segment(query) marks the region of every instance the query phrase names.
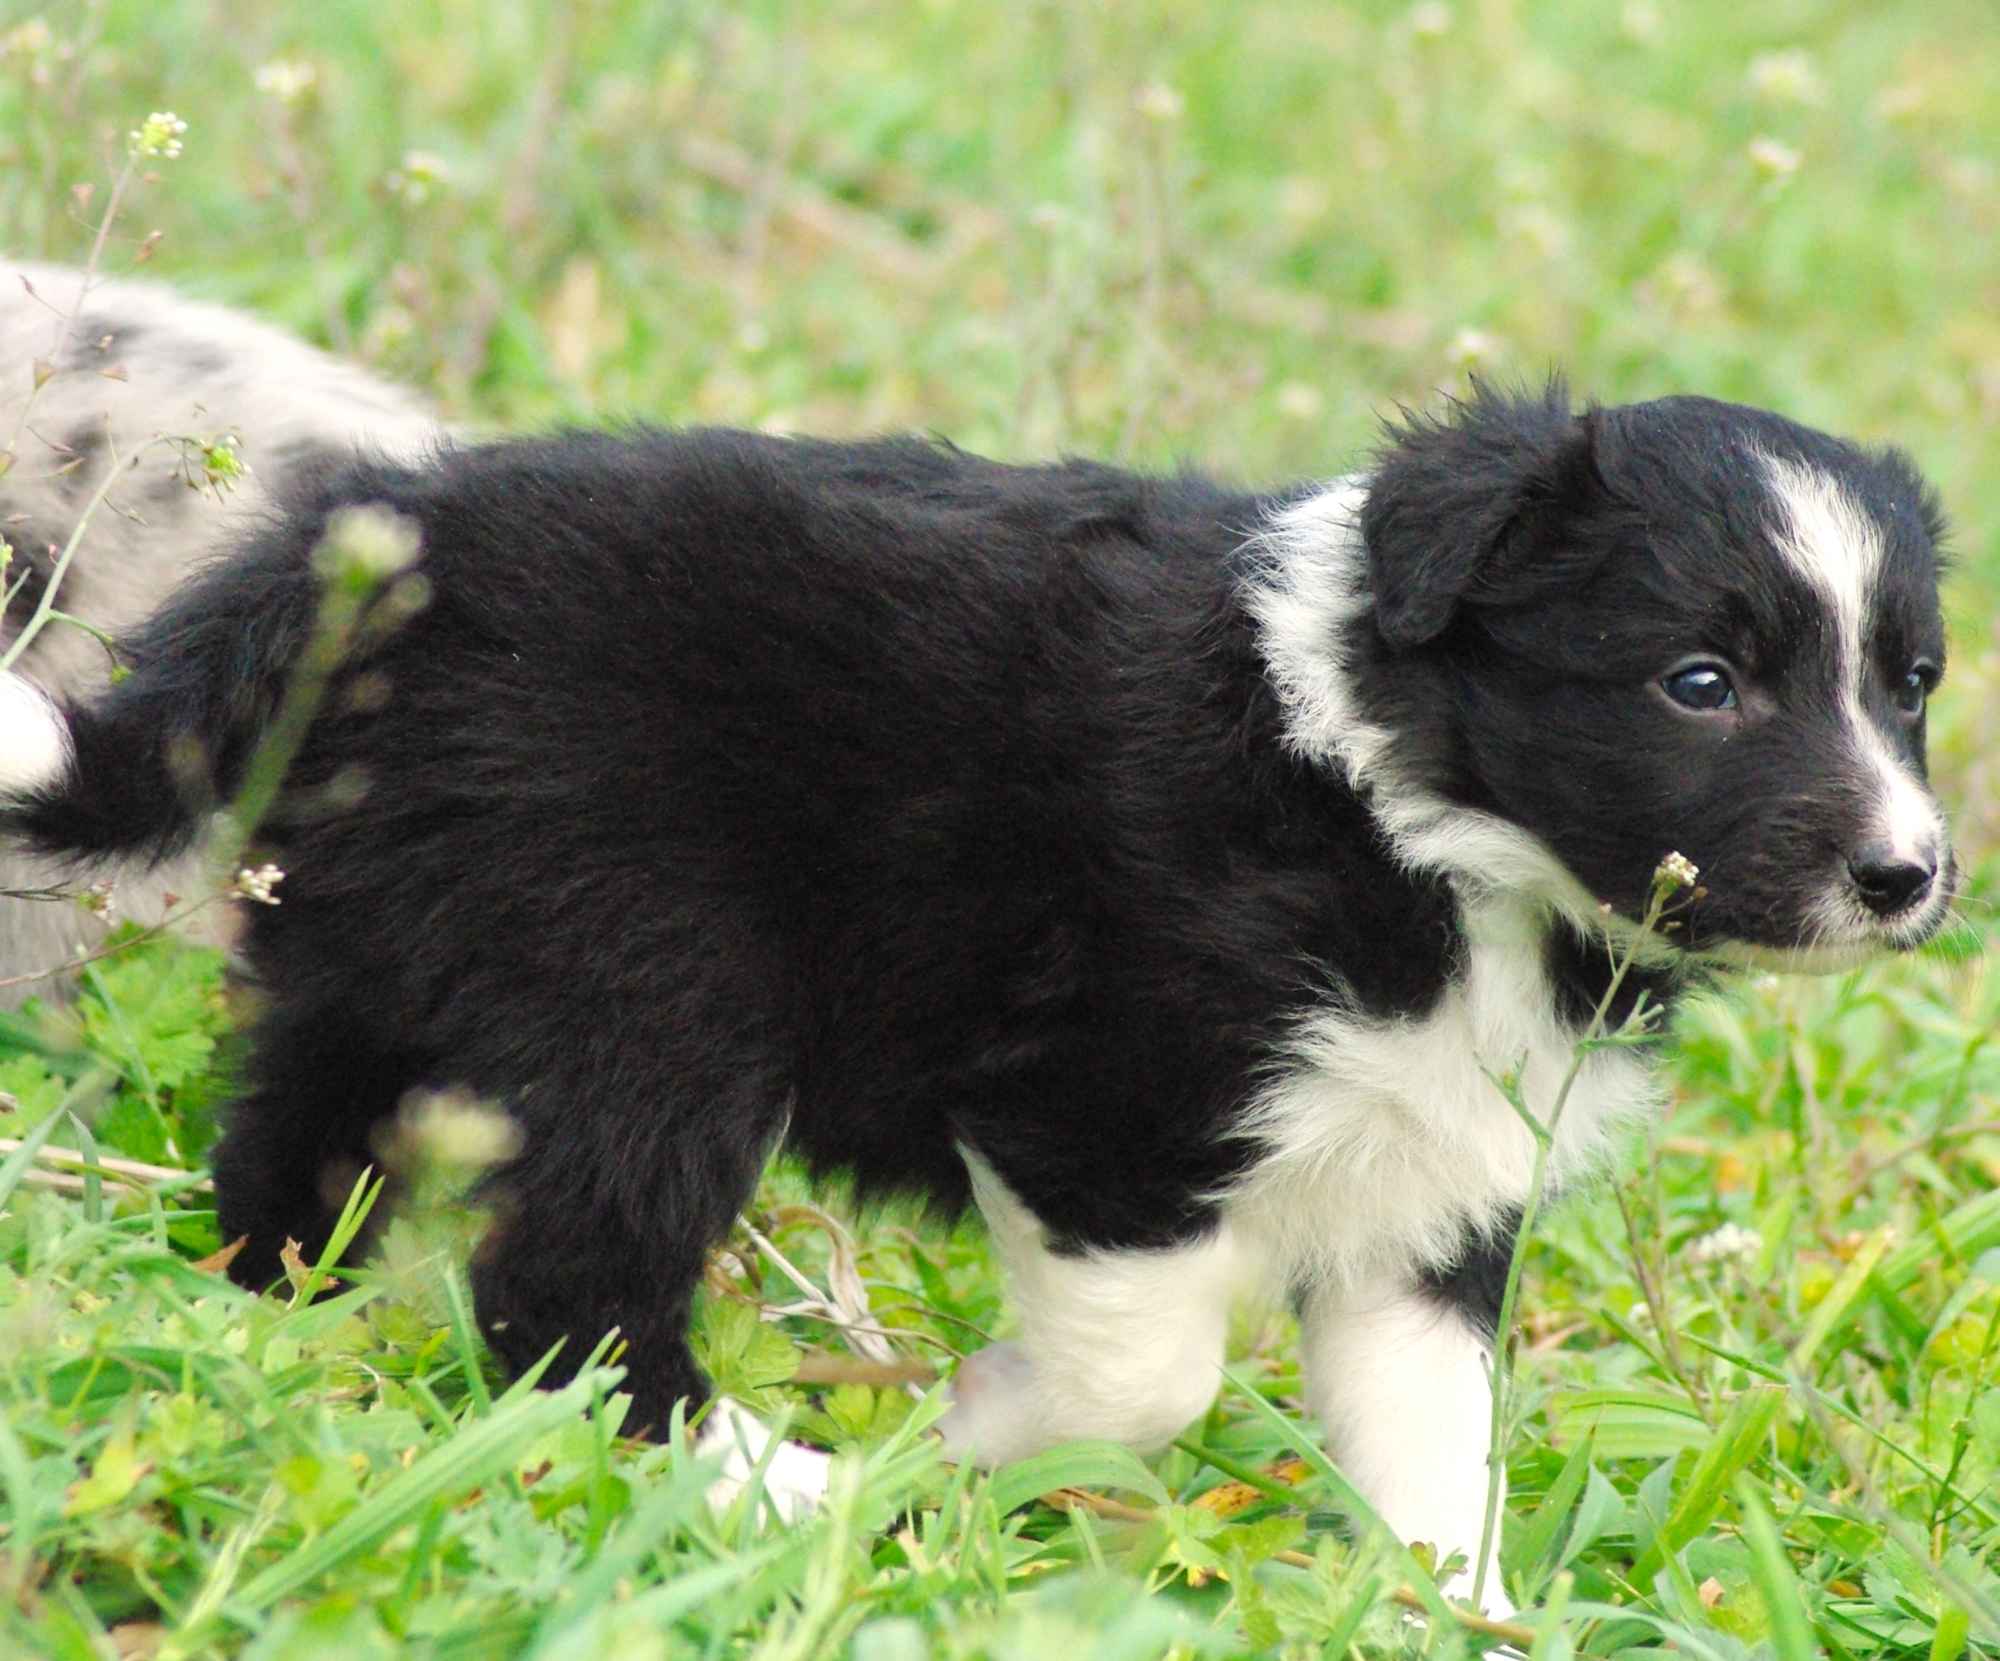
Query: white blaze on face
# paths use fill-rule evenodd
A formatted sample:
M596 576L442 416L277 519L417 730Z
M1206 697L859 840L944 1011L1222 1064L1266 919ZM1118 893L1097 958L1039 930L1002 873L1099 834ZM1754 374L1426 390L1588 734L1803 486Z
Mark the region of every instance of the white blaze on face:
M1833 476L1811 466L1768 455L1761 457L1783 516L1778 548L1824 605L1843 698L1843 713L1861 774L1873 784L1878 801L1876 822L1863 839L1886 841L1898 858L1918 863L1938 861L1944 837L1943 820L1933 796L1867 714L1861 693L1870 668L1867 647L1869 615L1883 560L1882 528Z

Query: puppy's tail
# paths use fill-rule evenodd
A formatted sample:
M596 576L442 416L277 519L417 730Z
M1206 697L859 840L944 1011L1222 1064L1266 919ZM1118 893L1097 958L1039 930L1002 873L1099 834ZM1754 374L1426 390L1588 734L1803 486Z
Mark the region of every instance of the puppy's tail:
M109 690L81 703L56 697L15 673L0 674L0 835L43 853L86 860L106 856L164 858L191 843L212 811L235 794L251 756L279 706L294 667L313 635L324 586L292 537L276 533L188 583L117 646L125 672Z

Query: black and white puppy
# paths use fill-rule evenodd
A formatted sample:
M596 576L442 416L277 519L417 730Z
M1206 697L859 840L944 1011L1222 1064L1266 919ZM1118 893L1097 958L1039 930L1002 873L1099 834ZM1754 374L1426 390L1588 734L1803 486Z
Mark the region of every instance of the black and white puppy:
M1345 1471L1402 1536L1470 1552L1481 1538L1491 1328L1533 1145L1496 1075L1545 1114L1664 855L1693 860L1703 888L1625 984L1663 1003L1716 962L1821 967L1924 941L1944 920L1955 876L1942 817L1925 783L1925 702L1942 669L1937 506L1907 459L1696 397L1576 413L1556 390L1472 400L1396 427L1366 474L1266 495L1083 463L1005 467L926 442L820 443L711 431L526 440L332 474L128 639L132 676L99 700L59 708L19 681L3 690L5 828L55 854L171 850L237 784L313 630L323 591L312 553L340 508L384 503L420 533L427 609L369 635L311 728L262 837L285 874L280 907L254 909L246 952L266 999L215 1171L239 1280L267 1283L286 1237L323 1241L337 1196L407 1091L457 1085L506 1105L525 1140L491 1185L498 1221L472 1269L480 1320L510 1366L622 1329L639 1425L704 1392L685 1333L700 1268L780 1142L872 1195L903 1190L983 1211L1011 1279L1021 1335L966 1362L944 1430L952 1447L1001 1462L1080 1436L1159 1448L1210 1403L1234 1298L1289 1294L1302 1312L1310 1400ZM1632 1050L1593 1052L1561 1118L1551 1175L1569 1185L1655 1096Z

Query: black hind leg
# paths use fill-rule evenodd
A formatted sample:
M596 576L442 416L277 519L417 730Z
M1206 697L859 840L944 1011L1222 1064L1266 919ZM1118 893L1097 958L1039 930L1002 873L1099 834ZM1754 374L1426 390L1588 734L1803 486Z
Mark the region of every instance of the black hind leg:
M606 1332L616 1326L623 1344L624 1389L634 1397L627 1432L664 1437L675 1401L686 1398L691 1412L709 1393L687 1341L692 1302L709 1249L721 1240L752 1193L765 1155L782 1128L778 1099L741 1085L727 1093L734 1101L710 1098L700 1124L691 1126L670 1110L586 1102L571 1078L560 1117L547 1115L548 1099L533 1092L543 1109L522 1153L486 1185L496 1218L471 1267L475 1305L490 1344L511 1374L525 1370L560 1341L563 1346L542 1382L555 1385L571 1377Z
M413 1061L373 1042L354 1020L336 1011L265 1016L253 1033L243 1092L224 1116L224 1133L213 1154L220 1231L225 1244L243 1237L246 1243L230 1265L231 1279L254 1290L267 1286L281 1274L280 1254L287 1240L296 1240L309 1264L323 1251L354 1183L365 1167L383 1170L377 1131L419 1079ZM389 1196L386 1190L369 1222L379 1224ZM365 1233L346 1254L351 1261L366 1247Z

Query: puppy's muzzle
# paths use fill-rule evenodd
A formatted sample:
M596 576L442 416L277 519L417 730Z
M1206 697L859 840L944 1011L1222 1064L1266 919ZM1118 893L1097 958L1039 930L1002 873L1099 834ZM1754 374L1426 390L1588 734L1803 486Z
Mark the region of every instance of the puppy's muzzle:
M1848 857L1848 869L1857 897L1870 912L1887 921L1923 903L1929 896L1938 874L1938 856L1935 846L1928 844L1910 852L1900 851L1885 841L1862 846Z

